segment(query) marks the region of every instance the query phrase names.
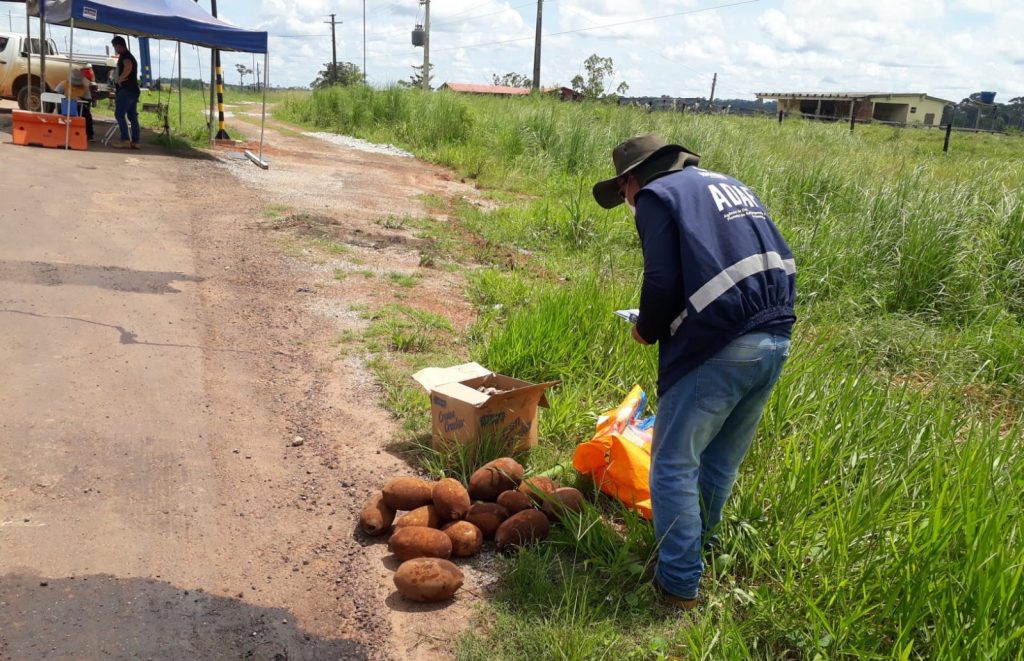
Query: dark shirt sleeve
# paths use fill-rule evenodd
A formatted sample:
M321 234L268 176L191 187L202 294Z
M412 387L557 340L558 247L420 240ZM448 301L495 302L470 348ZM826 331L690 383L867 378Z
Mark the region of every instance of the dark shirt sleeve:
M684 308L685 294L679 245L679 230L675 220L665 205L654 195L641 193L637 196L636 224L644 256L644 269L637 326L637 331L643 339L652 344L668 336L671 325Z

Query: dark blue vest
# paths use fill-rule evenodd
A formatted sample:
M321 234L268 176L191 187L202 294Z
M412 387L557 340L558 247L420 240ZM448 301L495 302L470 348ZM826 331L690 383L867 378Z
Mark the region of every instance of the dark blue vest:
M757 331L774 332L788 336L795 318L796 268L791 251L756 194L736 179L693 166L649 182L637 196L638 214L647 206L661 207L678 227L684 298L673 307L682 312L659 337L659 391L663 392L681 378L741 335ZM643 196L656 195L661 205L643 205Z

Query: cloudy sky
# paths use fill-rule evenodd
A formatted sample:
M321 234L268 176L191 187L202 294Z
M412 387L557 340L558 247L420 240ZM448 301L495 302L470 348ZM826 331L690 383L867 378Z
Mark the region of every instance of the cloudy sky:
M629 82L631 95L706 96L717 71L719 98L752 98L757 91L919 91L956 101L977 90L996 90L1000 101L1024 95L1024 0L702 0L545 0L543 85L568 84L590 53L613 57L619 81ZM513 72L531 74L536 0L432 0L432 58L436 82L490 82L491 74ZM272 85L307 85L331 55L328 13L338 14L338 59L363 65L363 4L358 0L218 0L220 16L238 25L270 31ZM370 83L382 85L409 77L412 65L422 63L422 50L411 46L410 31L423 15L417 0L388 1L366 0L366 60ZM187 45L183 57L185 76L198 77L203 53ZM234 65L241 61L252 67L252 56L224 55L229 82L237 80ZM102 49L106 37L76 37L76 42L92 50ZM166 46L161 57L165 77L172 66L173 48ZM0 25L6 22L6 3L0 6ZM67 31L55 31L63 49Z

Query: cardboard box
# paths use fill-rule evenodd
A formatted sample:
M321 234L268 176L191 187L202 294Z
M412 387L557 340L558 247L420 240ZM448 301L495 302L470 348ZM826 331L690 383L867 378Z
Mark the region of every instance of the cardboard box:
M492 372L477 363L469 363L449 368L426 368L412 376L430 395L434 447L438 447L448 442L471 443L486 434L506 435L511 440L517 441L516 450L523 450L536 446L538 439L538 406L549 407L544 391L559 382L535 384ZM489 394L479 389L496 388L497 394Z

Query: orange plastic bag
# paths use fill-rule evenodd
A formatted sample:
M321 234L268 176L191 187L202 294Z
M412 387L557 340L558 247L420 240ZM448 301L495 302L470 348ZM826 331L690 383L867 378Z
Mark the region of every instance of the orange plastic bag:
M579 473L591 475L603 493L618 499L648 520L652 518L649 484L651 437L654 418L639 418L648 400L641 387L636 385L619 407L605 413L599 418L595 435L591 440L579 445L574 453L573 466Z

